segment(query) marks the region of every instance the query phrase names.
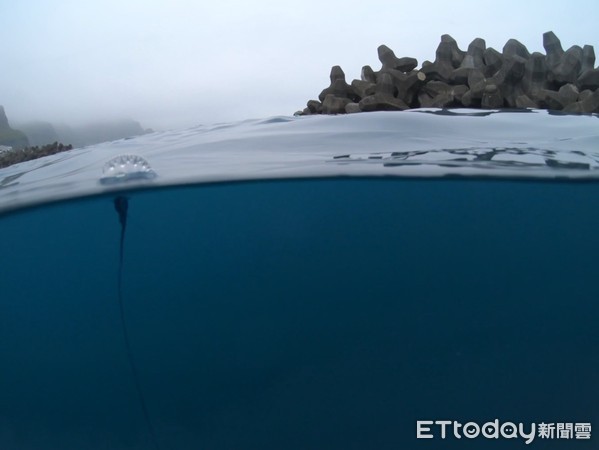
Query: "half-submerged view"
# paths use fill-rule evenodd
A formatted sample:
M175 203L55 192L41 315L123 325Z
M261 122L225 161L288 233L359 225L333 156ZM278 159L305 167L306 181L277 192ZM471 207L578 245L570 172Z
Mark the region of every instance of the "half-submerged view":
M347 94L329 93L298 116L282 116L159 132L57 152L0 168L0 292L0 449L455 449L568 448L593 449L592 424L599 424L599 308L597 285L599 242L599 115L537 109L504 109L505 103L479 108L496 91L485 84L472 109L436 107L342 115L317 115ZM468 73L485 72L480 41L455 69L467 84ZM375 100L342 99L343 108L367 110ZM558 94L521 92L515 102L566 95L560 87ZM528 67L521 48L514 44L510 67ZM393 84L394 66L387 69L383 54L382 85ZM585 109L596 96L596 90L570 103ZM356 84L383 96L377 80ZM430 93L413 91L410 98L431 98ZM450 70L437 60L438 73ZM503 78L517 81L509 70Z

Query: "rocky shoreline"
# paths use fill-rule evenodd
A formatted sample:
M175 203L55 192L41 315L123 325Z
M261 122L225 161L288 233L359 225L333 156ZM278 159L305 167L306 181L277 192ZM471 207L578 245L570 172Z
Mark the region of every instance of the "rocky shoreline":
M398 58L390 48L384 45L378 47L378 57L383 67L376 73L369 65L362 68L361 79L347 83L342 69L338 66L332 67L330 75L331 84L321 92L317 100L309 100L304 110L298 111L295 115L337 114L376 111L403 110L413 108L435 108L458 107L494 109L501 108L529 108L555 110L573 113L599 113L599 69L595 68L595 55L593 46L587 45L583 47L575 45L564 51L560 41L554 33L550 31L543 34L543 44L546 54L535 52L531 54L523 44L512 38L505 45L501 53L491 47L487 48L484 40L479 38L473 40L466 51L460 50L456 41L449 35L443 35L436 51L435 62L425 61L419 70L417 59L409 57Z
M41 146L42 147L36 146L23 148L23 149L7 151L0 151L0 169L19 163L24 162L74 149L72 145L65 145L55 141L54 143Z

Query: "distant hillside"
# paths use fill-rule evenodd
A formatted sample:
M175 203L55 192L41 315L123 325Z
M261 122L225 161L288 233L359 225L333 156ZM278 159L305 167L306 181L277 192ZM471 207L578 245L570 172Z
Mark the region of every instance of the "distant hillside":
M3 106L0 105L0 145L3 145L11 147L14 149L21 149L27 147L29 144L27 137L24 133L18 130L11 128L4 110Z
M40 146L57 141L71 144L75 148L144 134L152 130L144 130L138 122L128 119L119 120L98 122L82 126L71 126L64 124L52 124L48 122L31 122L20 124L19 127L27 136L31 145L36 145Z
M27 129L32 135L33 146L29 146L29 141L25 133L11 128L3 107L0 105L0 149L0 168L6 167L23 162L66 151L71 150L72 146L57 142L56 135L51 124L41 122L33 124ZM38 142L46 142L43 144L38 144ZM1 148L5 146L9 148Z
M0 168L14 164L93 144L136 136L152 132L152 130L144 130L138 122L128 119L92 123L84 126L72 127L64 124L56 125L42 121L22 123L18 126L19 130L10 127L4 108L0 105ZM6 149L1 147L9 147L13 149ZM17 152L11 150L23 150Z
M31 146L40 146L59 141L65 141L58 137L56 131L51 123L38 121L39 122L31 122L20 124L18 126L20 130L24 132L28 139Z

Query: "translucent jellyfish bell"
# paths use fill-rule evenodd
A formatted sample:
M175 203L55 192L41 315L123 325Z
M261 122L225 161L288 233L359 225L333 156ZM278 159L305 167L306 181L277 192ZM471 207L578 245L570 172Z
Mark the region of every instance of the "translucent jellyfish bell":
M100 179L100 184L114 184L126 182L134 180L150 180L156 178L157 174L152 170L148 162L142 157L135 155L120 155L108 161L103 168L103 175Z

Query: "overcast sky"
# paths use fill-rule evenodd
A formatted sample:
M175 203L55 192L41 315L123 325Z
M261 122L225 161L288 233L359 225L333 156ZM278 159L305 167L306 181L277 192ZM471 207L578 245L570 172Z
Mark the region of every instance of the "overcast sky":
M432 60L441 35L451 34L463 50L476 37L483 37L488 45L500 50L509 38L519 39L531 51L542 51L542 32L553 30L565 46L591 44L599 51L599 0L541 1L520 0L486 1L390 1L264 0L244 1L162 0L0 0L0 101L12 122L31 120L77 123L87 120L126 117L140 121L144 127L160 129L293 113L327 86L331 65L341 65L349 81L360 76L361 66L368 64L378 71L377 46L384 43L393 49L397 56L413 56L421 63L426 59Z

